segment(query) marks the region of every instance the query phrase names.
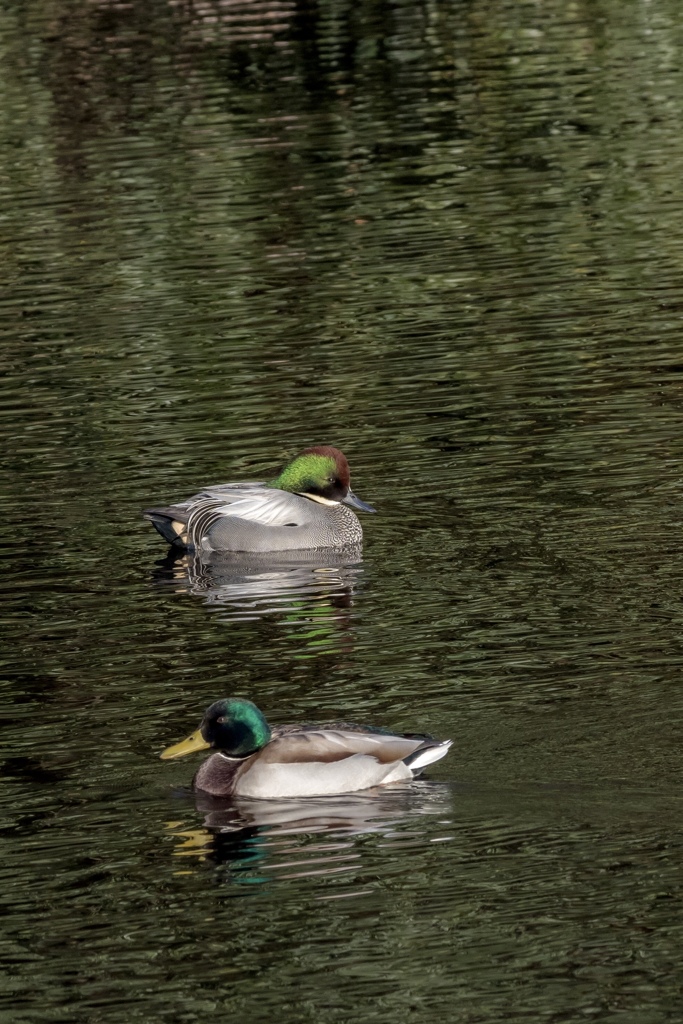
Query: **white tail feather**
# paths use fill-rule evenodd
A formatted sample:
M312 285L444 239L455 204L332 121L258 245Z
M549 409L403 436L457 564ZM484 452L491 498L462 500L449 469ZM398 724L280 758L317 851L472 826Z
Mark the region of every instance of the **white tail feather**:
M422 751L410 761L409 766L412 772L418 771L445 756L452 744L453 740L445 740L437 746L433 746L426 748Z

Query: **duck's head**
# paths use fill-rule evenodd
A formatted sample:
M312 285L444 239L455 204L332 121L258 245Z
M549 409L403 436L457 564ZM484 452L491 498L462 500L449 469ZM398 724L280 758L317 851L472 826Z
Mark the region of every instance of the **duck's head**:
M323 504L336 505L342 502L362 511L375 512L373 507L357 498L350 489L350 472L348 462L344 454L337 448L330 446L315 446L304 450L285 467L277 478L270 482L270 486L300 495Z
M161 755L161 759L173 759L195 751L212 748L234 757L245 757L263 748L271 739L271 730L261 711L250 700L235 698L227 698L213 703L207 710L198 729L184 740L165 749Z

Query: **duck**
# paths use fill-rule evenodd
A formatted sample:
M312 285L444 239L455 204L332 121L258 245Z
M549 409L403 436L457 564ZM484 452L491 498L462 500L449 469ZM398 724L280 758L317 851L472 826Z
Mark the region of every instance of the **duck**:
M374 514L374 507L358 499L350 487L350 471L346 456L337 448L327 445L317 445L305 449L288 463L274 479L268 482L231 483L209 487L190 498L173 505L147 509L143 513L166 541L174 546L201 553L224 552L246 552L257 553L323 550L342 551L349 548L358 548L362 542L362 526L351 508Z
M194 789L215 797L236 796L268 800L339 795L413 779L423 768L445 756L451 746L452 740L438 740L427 734L399 734L386 729L344 722L313 725L293 724L271 727L258 707L248 699L229 697L214 702L206 711L198 729L186 739L167 748L159 755L165 760L178 758L193 752L208 749L217 751L203 762L193 779Z

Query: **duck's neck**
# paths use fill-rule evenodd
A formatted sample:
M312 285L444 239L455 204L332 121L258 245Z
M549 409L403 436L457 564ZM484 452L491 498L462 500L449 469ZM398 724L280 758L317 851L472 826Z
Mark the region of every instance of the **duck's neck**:
M218 797L230 795L234 789L234 784L244 762L243 759L229 759L217 753L203 762L196 774L193 781L194 788Z

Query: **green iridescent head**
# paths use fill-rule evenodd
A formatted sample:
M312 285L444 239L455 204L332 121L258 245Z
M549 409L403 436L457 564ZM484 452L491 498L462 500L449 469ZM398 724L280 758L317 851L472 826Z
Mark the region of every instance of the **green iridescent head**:
M279 476L269 482L269 486L301 495L324 504L336 504L343 502L362 511L375 512L374 508L358 499L350 489L350 472L348 462L344 454L337 448L330 446L316 446L304 450L283 469Z
M249 700L238 698L226 698L216 702L208 708L198 730L185 740L166 749L161 755L162 759L172 759L197 750L213 748L235 757L245 757L263 748L271 739L271 730L262 712Z

